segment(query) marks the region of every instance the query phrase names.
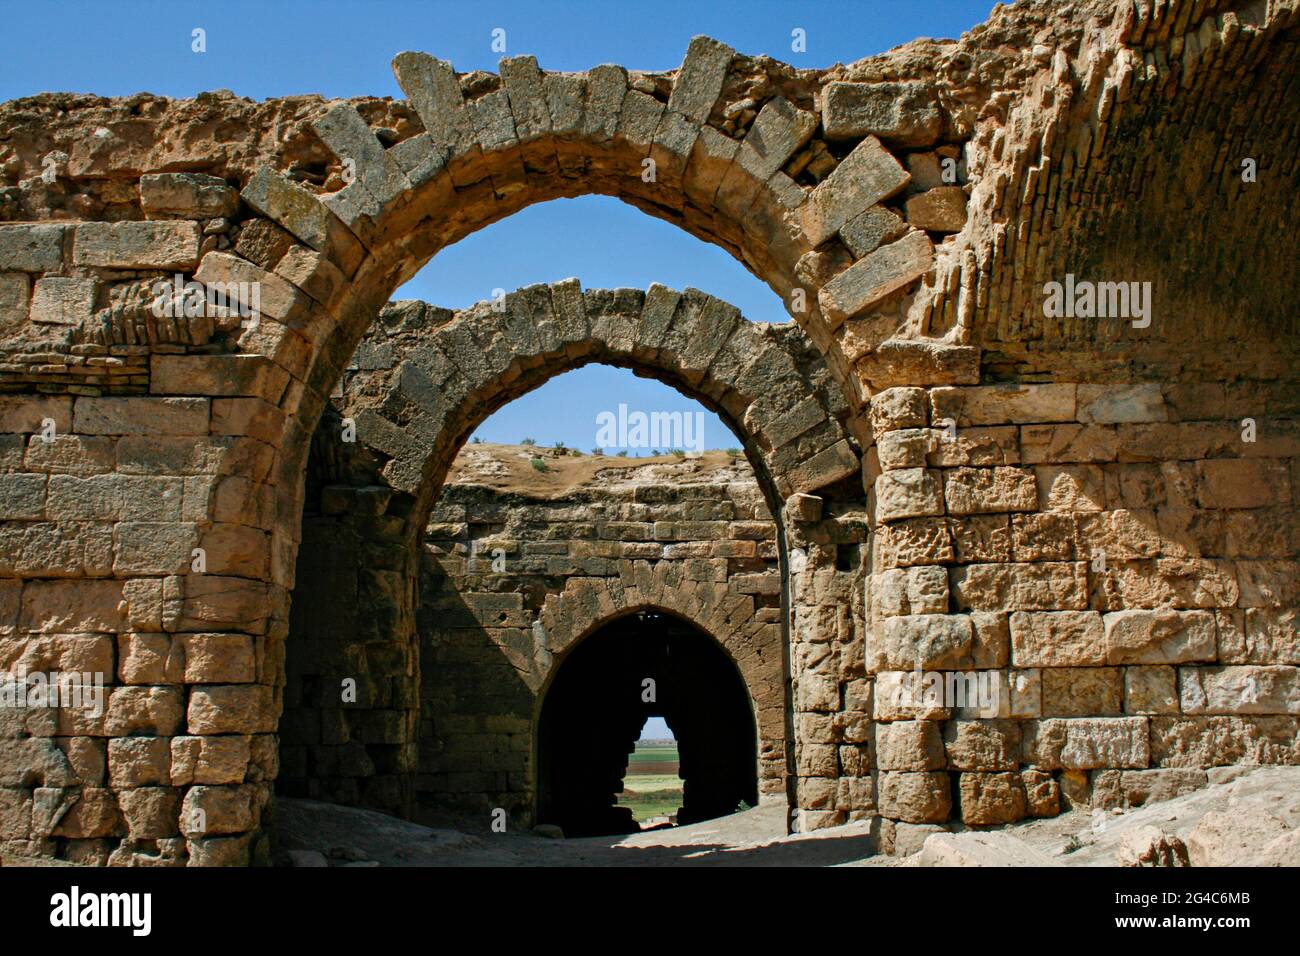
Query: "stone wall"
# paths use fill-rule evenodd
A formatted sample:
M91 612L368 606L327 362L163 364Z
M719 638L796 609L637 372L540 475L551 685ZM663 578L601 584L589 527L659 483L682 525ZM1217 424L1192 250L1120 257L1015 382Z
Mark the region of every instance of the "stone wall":
M548 632L542 642L534 629L548 603L586 599L601 605L589 615L598 624L640 610L669 611L708 628L738 666L750 694L759 729L760 793L786 801L785 653L780 625L780 587L775 526L748 464L715 452L700 459L631 465L616 458L603 459L600 478L544 499L545 478L514 491L487 487L458 467L433 513L425 546L420 620L422 672L420 769L416 795L434 805L474 811L500 806L516 809L528 820L536 790L534 732L542 694L567 651L587 635L581 631ZM466 446L460 458L488 463L521 453L554 463L553 452L496 446ZM672 583L669 591L635 587L638 576Z
M1300 647L1297 636L1300 434L1294 390L1260 383L1108 386L1062 384L888 389L872 397L872 419L876 434L871 502L876 524L868 589L867 671L873 678L880 812L906 824L939 823L951 814L974 826L1055 813L1060 805L1135 803L1205 784L1207 769L1237 763L1300 762ZM993 712L898 699L910 669L991 673L1002 691Z

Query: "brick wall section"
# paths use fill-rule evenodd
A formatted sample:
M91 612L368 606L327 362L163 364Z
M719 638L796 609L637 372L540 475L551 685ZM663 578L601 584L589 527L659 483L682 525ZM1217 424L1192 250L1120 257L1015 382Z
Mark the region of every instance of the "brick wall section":
M889 389L873 397L871 415L877 438L870 501L876 528L871 555L867 664L874 681L875 752L881 814L909 824L937 823L956 813L970 825L1055 813L1062 802L1112 806L1205 783L1207 769L1236 763L1300 763L1299 566L1300 430L1293 392L1267 383L1105 386L1074 384ZM1003 689L997 719L976 719L971 710L898 707L891 693L918 661L928 671L991 671ZM1245 418L1257 425L1253 443L1243 439Z
M760 794L785 801L785 688L775 527L753 475L742 462L704 478L584 487L557 500L528 499L470 484L450 484L433 513L424 549L420 627L422 667L419 798L441 808L480 811L503 805L528 822L534 807L533 737L542 694L554 670L592 625L573 621L557 628L558 602L588 601L597 605L587 615L593 625L641 609L668 611L687 618L717 639L736 663L750 693L759 730ZM640 588L638 578L672 583L670 587ZM494 558L504 559L504 572L491 571Z

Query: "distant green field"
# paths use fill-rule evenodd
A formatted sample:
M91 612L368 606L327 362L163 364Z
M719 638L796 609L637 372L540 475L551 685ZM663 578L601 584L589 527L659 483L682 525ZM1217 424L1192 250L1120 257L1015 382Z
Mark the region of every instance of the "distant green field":
M625 791L630 790L640 793L657 790L682 790L682 780L675 774L633 774L629 772L624 779L624 785Z
M676 762L678 758L678 751L676 745L660 745L644 746L638 745L635 751L629 755L629 772L633 772L633 768L637 763L671 761Z
M625 792L619 795L618 805L631 808L634 820L639 824L656 817L668 816L677 812L681 805L682 792L679 788L674 790L655 791L645 793Z
M630 808L636 821L640 823L652 818L673 814L680 808L682 799L682 781L677 775L679 757L675 743L665 744L657 743L646 745L638 744L634 752L629 755L628 769L624 779L624 790L618 797L618 805Z

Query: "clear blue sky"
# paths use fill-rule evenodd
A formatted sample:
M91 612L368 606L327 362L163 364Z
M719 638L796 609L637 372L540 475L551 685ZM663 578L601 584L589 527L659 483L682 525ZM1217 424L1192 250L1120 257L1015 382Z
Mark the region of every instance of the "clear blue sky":
M646 720L639 737L640 740L656 740L675 739L664 718L660 717L651 717Z
M0 101L52 90L122 95L145 91L179 98L220 88L255 99L294 94L401 96L388 64L403 49L423 49L466 69L494 70L501 54L491 50L492 30L504 28L508 55L535 54L544 69L573 71L612 61L633 69L658 70L678 67L691 35L708 33L746 54L765 54L802 67L823 67L875 54L917 37L955 37L987 17L992 0L882 0L795 2L788 0L677 0L594 2L436 2L231 0L219 3L194 0L46 2L5 2L0 37ZM457 308L490 296L492 290L577 275L585 287L646 286L653 280L678 288L691 285L731 302L756 322L787 320L777 296L723 252L613 199L588 197L536 205L443 251L397 295ZM493 415L477 432L488 441L517 441L525 436L587 450L595 445L597 413L617 410L619 403L643 412L695 410L700 407L668 387L618 369L592 366L556 378ZM710 414L703 429L707 447L729 447L739 442ZM806 52L791 51L791 32L805 30ZM193 30L205 30L206 53L191 51Z

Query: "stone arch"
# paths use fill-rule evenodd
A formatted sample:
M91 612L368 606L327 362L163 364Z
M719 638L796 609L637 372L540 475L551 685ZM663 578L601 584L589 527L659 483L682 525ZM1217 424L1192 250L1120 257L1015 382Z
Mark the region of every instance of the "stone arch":
M814 76L777 65L775 82L764 66L707 37L696 37L676 74L631 74L617 66L602 66L581 74L543 73L532 56L503 59L500 75L458 76L449 64L422 53L399 53L393 69L424 129L404 139L377 135L351 103L338 103L312 125L344 173L330 182L343 188L316 194L264 165L245 186L241 196L251 208L297 237L307 247L291 280L300 292L268 328L240 341L245 350L271 357L303 385L290 398L312 422L372 316L400 283L413 275L439 249L533 202L591 193L613 195L727 250L773 289L825 356L852 406L860 408L863 397L848 367L862 349L860 334L847 349L836 331L846 319L915 285L935 261L928 236L878 205L903 190L911 176L879 139L851 119L851 104L829 117ZM973 351L932 342L917 350L896 342L888 361L926 364L951 381L969 376ZM845 155L832 174L809 185L789 163L820 131ZM842 239L849 222L866 213L888 217L900 227ZM246 264L210 256L209 275L247 271ZM754 84L764 90L752 110L730 110ZM650 160L655 166L651 182L643 174ZM935 142L937 127L921 140Z
M332 795L410 813L417 709L413 689L398 716L379 717L394 707L381 689L386 680L414 688L419 682L419 638L412 581L418 574L418 542L451 463L475 426L496 409L559 373L593 361L619 365L655 375L719 412L738 432L773 521L781 582L789 577L785 500L854 478L862 466L841 421L846 411L822 361L797 327L750 324L736 309L697 290L585 290L569 280L517 290L496 306L486 302L455 313L410 301L387 306L360 351L334 408L317 431L312 462L313 496L333 495L328 509L320 496L311 501L314 511L350 512L343 538L318 539L305 532L298 576L297 610L291 613L291 646L318 627L333 629L351 609L334 609L328 598L348 563L341 553L366 548L384 570L355 567L356 579L340 589L368 613L348 629L352 641L311 653L304 673L289 648L290 689L285 710L309 722L313 689L361 669L372 696L358 715L337 714L353 739L370 741L342 758L406 768L366 794L345 790ZM645 578L646 564L634 569L649 596L630 608L604 597L592 606L621 614L655 602L718 637L730 654L748 658L755 652L739 643L763 635L766 649L750 663L770 669L741 676L764 706L758 716L768 792L794 784L786 775L787 749L793 745L784 633L792 611L788 583L768 592L781 598L778 619L754 620L754 594L685 582L679 595L666 592L661 578ZM568 620L576 597L569 595L550 616L543 610L541 642L533 635L536 662L559 620L584 632L599 619ZM374 664L357 643L378 641L389 648L386 664ZM631 579L620 584L588 582L590 588L639 593ZM340 441L341 418L355 428L356 445ZM545 675L537 672L522 682L536 685Z
M600 618L569 639L551 667L537 698L533 747L538 821L560 823L568 834L572 822L580 828L603 825L623 833L633 822L603 803L626 767L626 750L644 719L657 712L666 718L679 742L684 798L678 823L691 823L733 812L741 800L751 805L783 797L782 742L764 738L757 717L765 699L752 658L763 651L763 640L736 641L734 617L726 626L733 632L727 643L686 616L652 603L632 606ZM565 815L555 797L564 790L581 801ZM654 679L654 701L644 700L647 675ZM590 727L589 716L596 709L603 715L598 727ZM556 604L584 588L581 580L576 589L566 588ZM777 644L775 624L768 643ZM635 576L648 585L646 574ZM747 656L737 659L737 648Z
M745 439L745 451L765 487L774 511L792 494L812 492L857 473L861 463L842 422L848 413L820 357L795 328L751 323L736 308L697 290L675 291L654 283L649 290L582 290L576 279L527 287L505 297L499 308L486 302L456 313L427 309L416 323L433 322L393 367L370 379L356 396L346 398L342 412L355 420L360 442L383 457L382 478L393 489L417 499L411 514L424 515L452 460L477 423L493 411L562 372L593 362L629 367L660 378L718 412Z
M780 779L775 761L783 761L784 708L783 665L779 623L761 621L754 616L754 597L724 586L682 586L681 580L673 580L669 565L639 561L625 563L616 579L602 583L580 579L570 582L561 593L548 596L538 622L547 638L554 634L565 638L563 645L548 645L558 658L538 686L539 705L564 656L597 630L622 617L642 611L659 611L674 615L708 634L734 663L752 697L760 741L760 759L770 762L768 779Z

